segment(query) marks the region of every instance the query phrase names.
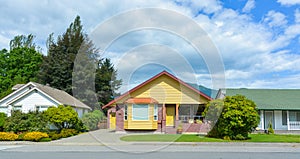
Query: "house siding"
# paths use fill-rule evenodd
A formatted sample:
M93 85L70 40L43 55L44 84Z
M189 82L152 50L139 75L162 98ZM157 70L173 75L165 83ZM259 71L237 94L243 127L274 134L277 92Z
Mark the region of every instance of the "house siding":
M164 75L152 81L144 86L138 90L130 94L131 97L138 98L153 98L158 101L158 103L172 104L176 103L195 104L199 104L206 103L208 100L202 97L197 93L193 91L185 86L180 84L176 81Z
M30 86L33 87L30 85L26 87L17 91L15 91L15 94L10 96L9 94L7 97L3 97L5 98L7 99L4 99L4 100L0 102L0 107L7 107L7 103L16 97L30 90L29 88Z
M30 111L32 111L36 110L36 106L38 105L53 106L57 106L58 104L41 93L33 91L31 92L25 96L13 103L11 104L14 106L21 105L22 107L22 112L27 113Z

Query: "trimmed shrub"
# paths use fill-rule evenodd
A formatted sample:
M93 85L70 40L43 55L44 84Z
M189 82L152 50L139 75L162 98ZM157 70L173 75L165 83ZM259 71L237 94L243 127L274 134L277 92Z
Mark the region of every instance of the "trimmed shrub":
M64 138L76 135L78 134L77 130L73 129L62 129L60 133L61 137Z
M26 133L23 137L23 140L30 141L37 141L35 142L39 141L43 138L49 138L49 137L47 133L37 132L30 132Z
M0 141L14 141L18 139L18 135L13 133L4 132L0 132Z
M5 122L6 116L6 114L2 112L0 112L0 131L3 131L3 127Z
M105 120L106 118L103 112L99 110L95 110L92 112L90 112L83 115L82 120L83 123L85 127L89 130L94 130L98 129L98 123L101 121Z

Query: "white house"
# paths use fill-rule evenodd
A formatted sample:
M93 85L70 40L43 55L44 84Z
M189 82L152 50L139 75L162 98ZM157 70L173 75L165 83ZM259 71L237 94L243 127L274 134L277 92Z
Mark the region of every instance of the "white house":
M20 110L25 113L32 111L38 110L39 111L43 111L52 106L64 105L73 107L73 109L77 112L79 117L82 117L83 114L91 110L91 108L77 99L65 92L48 86L33 82L30 82L26 84L21 84L15 85L12 89L15 91L0 100L0 112L3 112L10 116L11 110Z
M262 130L267 130L269 123L272 123L273 129L276 130L300 130L300 89L248 89L242 88L240 89L220 89L218 93L216 98L222 99L226 96L233 96L238 94L246 96L249 99L255 102L259 111L260 117L260 123L258 128Z

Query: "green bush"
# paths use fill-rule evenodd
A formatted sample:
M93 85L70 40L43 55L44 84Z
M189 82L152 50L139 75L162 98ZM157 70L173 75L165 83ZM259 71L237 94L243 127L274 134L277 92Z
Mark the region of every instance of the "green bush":
M268 125L268 134L274 134L274 131L271 120Z
M62 129L60 133L61 137L64 138L76 135L78 134L77 130L73 129Z
M43 112L38 112L38 111L26 113L21 113L23 112L16 110L18 111L13 111L11 116L6 118L3 128L4 128L4 131L9 132L13 132L17 133L24 132L35 131L44 132L48 131L49 126L46 120Z
M55 133L48 136L53 140L58 140L58 139L62 138L62 135L57 133Z
M14 141L18 139L18 135L13 133L4 132L0 132L0 141Z
M0 132L3 131L3 127L5 122L6 116L6 114L1 112L0 113Z
M79 131L80 131L83 129L83 125L81 121L78 117L78 115L76 111L70 106L65 106L61 105L57 107L52 107L48 108L45 112L45 115L48 121L52 124L53 124L57 127L59 131L63 129L75 129Z
M39 132L30 132L26 133L23 137L23 140L28 141L36 141L36 142L41 140L43 138L49 138L48 134L47 133Z
M214 100L208 103L203 115L206 115L206 119L210 121L214 126L212 130L208 132L208 136L213 137L219 138L223 138L227 135L231 139L243 140L248 138L248 133L251 133L257 126L259 122L259 115L254 102L241 95L234 96L228 96L222 101L218 100Z
M103 112L99 110L95 110L92 112L90 112L83 115L82 120L83 123L85 127L89 130L94 130L98 129L98 123L106 118Z

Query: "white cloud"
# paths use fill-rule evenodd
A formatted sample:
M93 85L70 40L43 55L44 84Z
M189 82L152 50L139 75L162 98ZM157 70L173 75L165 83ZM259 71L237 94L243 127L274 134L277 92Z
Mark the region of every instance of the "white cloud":
M295 12L295 23L300 23L300 10L298 9L296 9Z
M288 5L286 6L295 5L299 5L300 4L300 0L278 0L276 1L282 5Z
M263 21L271 27L278 27L285 26L287 23L286 17L283 13L277 12L273 10L272 10L270 11L269 11Z
M248 0L246 4L242 10L243 12L248 13L253 9L255 8L255 0Z
M285 15L276 11L269 11L262 21L265 23L256 23L248 13L257 5L254 0L248 0L243 9L244 14L228 8L224 8L218 0L198 1L178 0L179 4L171 1L156 0L150 1L131 0L117 1L94 1L74 2L70 0L60 1L49 1L45 0L38 3L31 1L18 2L10 1L1 2L3 7L0 10L1 19L0 34L0 48L7 47L10 39L14 36L20 34L27 34L31 33L37 36L38 44L44 44L48 34L54 32L55 36L60 34L64 31L77 15L81 16L83 26L87 33L91 33L95 28L105 20L117 14L138 8L149 7L156 7L169 9L183 14L193 19L205 30L217 47L223 59L226 69L225 73L229 87L283 87L283 81L289 82L285 87L297 86L300 76L296 72L300 72L299 63L300 57L285 47L291 44L292 39L299 39L300 31L300 24L289 24ZM145 71L138 79L133 79L133 83L124 83L131 87L145 80L154 74L156 66L166 66L175 72L179 77L188 82L193 82L195 78L198 83L210 87L212 86L211 76L205 65L201 58L196 57L192 47L186 42L175 36L167 36L168 33L159 33L150 30L126 36L116 40L116 44L112 45L112 49L106 52L105 56L111 58L120 73L120 77L130 75L130 70ZM117 32L122 26L116 25L107 29L107 35L99 38L104 39L110 37L112 33ZM268 77L264 78L258 78L264 75L280 74L280 72L292 72L284 77L272 78ZM296 0L278 0L279 3L285 5L300 4ZM297 8L295 12L295 22L300 23L300 12ZM186 26L181 22L171 24L174 26L182 27ZM189 28L183 28L191 34L196 34ZM124 20L122 23L130 25L133 22ZM165 21L177 17L164 17ZM154 64L149 68L143 67L150 63ZM137 17L137 19L146 17L144 14ZM141 46L142 44L157 44L155 45ZM279 28L280 33L272 31ZM137 70L135 66L140 66ZM194 67L190 69L190 65Z

